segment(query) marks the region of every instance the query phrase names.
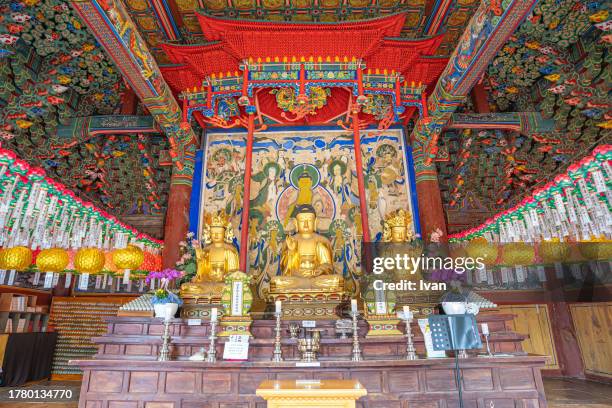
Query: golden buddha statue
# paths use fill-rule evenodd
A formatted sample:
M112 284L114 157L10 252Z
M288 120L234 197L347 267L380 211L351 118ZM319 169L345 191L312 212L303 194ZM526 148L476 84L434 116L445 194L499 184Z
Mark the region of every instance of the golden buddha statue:
M316 216L314 208L309 204L296 206L294 214L297 225L297 233L292 236L288 236L281 249L281 259L280 264L282 275L273 277L271 281L271 292L318 291L343 291L344 281L342 276L334 271L332 253L332 246L329 240L316 232Z
M196 298L203 297L220 296L223 289L225 275L238 270L239 266L239 256L238 252L231 242L233 238L233 228L224 211L220 211L213 215L211 214L206 215L202 241L207 245L203 248L196 248L197 272L191 282L183 284L180 289L180 296Z

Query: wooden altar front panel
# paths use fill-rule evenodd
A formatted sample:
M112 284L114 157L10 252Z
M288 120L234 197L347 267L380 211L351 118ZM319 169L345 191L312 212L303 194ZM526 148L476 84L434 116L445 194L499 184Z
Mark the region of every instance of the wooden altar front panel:
M268 361L240 363L234 362L221 362L213 364L202 362L176 361L163 362L151 361L102 360L78 361L84 372L79 408L266 408L266 402L254 394L261 382L266 380L307 379L357 379L367 389L368 395L357 402L357 408L454 408L459 406L457 389L454 377L454 359L445 359L408 361L404 360L368 360L357 363L349 361L321 361L321 367L313 368L296 367L294 362L272 363ZM546 408L546 403L540 372L546 358L539 356L524 356L508 358L470 358L461 361L465 408L495 407L500 408Z
M162 319L133 317L107 317L108 329L106 335L92 339L99 349L93 360L75 361L84 371L79 408L265 408L265 402L254 394L257 387L264 380L311 379L334 379L357 380L367 388L368 396L356 403L359 408L458 408L458 398L454 375L454 360L450 358L411 361L403 360L406 345L404 336L366 339L367 325L360 321L360 340L365 362L350 362L352 340L336 338L335 321L317 321L317 327L327 330L321 340L321 366L316 368L296 367L298 356L294 341L288 338L288 322L283 322L283 363L270 363L274 342L274 321L255 320L251 329L254 337L250 342L249 362L219 362L214 364L188 361L188 357L203 347L208 348L208 324L190 326L182 319L171 319L171 356L174 361L157 362L163 328ZM501 358L472 357L461 361L465 407L542 408L546 406L540 371L547 357L522 354L521 343L526 337L510 332L509 325L513 316L506 314L478 315L478 320L489 324L492 348L496 351L515 352L518 356ZM423 338L418 327L413 325L416 348L420 355L424 355ZM217 355L222 356L224 338L217 343Z

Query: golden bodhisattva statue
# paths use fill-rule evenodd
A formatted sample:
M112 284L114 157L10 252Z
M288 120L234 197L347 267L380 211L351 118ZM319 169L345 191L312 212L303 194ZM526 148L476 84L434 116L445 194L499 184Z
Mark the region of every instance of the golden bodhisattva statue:
M270 300L305 299L310 299L318 294L323 294L325 299L330 298L336 306L344 295L344 278L334 270L331 241L316 232L316 216L314 208L310 205L297 205L294 214L297 225L297 232L292 236L288 236L281 249L281 259L280 263L281 275L272 278L270 288ZM328 313L320 316L313 315L315 307L310 300L298 301L283 310L288 317L302 317L317 318L330 317L333 313L334 305L328 305ZM320 299L319 310L325 309L324 300Z
M183 284L180 289L180 295L185 301L185 309L189 309L189 304L216 304L220 302L223 289L225 276L232 272L237 271L239 267L239 256L238 252L232 243L233 235L233 228L225 212L220 211L215 214L209 214L205 216L202 240L205 245L203 248L196 248L197 272L191 282ZM193 313L192 317L203 317Z
M415 237L412 228L412 216L410 212L400 209L391 212L385 216L384 224L383 237L383 242L402 243L413 241Z
M416 240L413 230L413 220L410 212L402 209L398 209L389 213L385 216L383 234L383 241L390 244L388 248L381 255L387 257L394 257L398 254L402 257L406 255L411 258L417 258L421 256L423 252L422 242ZM404 305L409 305L414 314L419 317L430 315L438 300L427 291L417 290L408 290L397 293L396 304L396 308L400 309ZM398 269L391 271L396 281L405 280L415 282L418 289L419 281L423 279L423 274L420 266L414 270L410 267L409 269Z

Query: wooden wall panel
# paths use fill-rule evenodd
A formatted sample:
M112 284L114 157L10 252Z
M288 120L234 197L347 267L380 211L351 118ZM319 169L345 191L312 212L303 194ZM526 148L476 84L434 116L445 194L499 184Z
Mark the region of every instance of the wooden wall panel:
M514 319L510 322L511 330L529 337L522 342L523 350L529 353L551 356L544 369L558 369L559 366L555 348L553 334L547 304L529 304L527 305L503 305L499 307L501 313L515 314Z
M570 309L574 326L576 331L586 374L590 374L612 378L612 302L603 302L599 303L579 303L570 305Z

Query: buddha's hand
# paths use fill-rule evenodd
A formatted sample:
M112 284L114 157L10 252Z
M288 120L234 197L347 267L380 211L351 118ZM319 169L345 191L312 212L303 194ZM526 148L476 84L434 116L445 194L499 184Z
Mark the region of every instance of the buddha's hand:
M321 264L316 267L313 276L328 275L334 275L335 273L331 264L323 263L325 264Z
M289 237L286 238L286 244L288 249L292 251L296 249L297 247L297 242L294 238L289 236Z

